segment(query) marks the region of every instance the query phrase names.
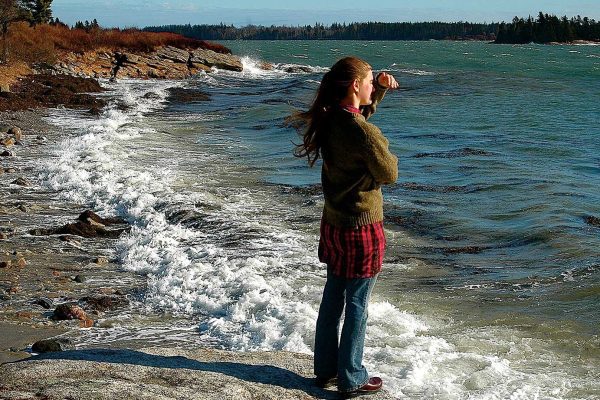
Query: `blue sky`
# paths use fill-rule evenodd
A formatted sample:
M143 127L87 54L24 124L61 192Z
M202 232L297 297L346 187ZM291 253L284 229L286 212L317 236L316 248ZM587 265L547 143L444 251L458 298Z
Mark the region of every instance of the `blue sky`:
M72 24L79 20L91 20L96 18L101 25L107 27L117 26L124 27L172 24L202 24L223 23L241 26L250 24L263 25L303 25L316 23L379 21L387 22L408 21L458 21L483 22L509 21L516 15L525 17L530 14L536 16L540 10L552 14L572 16L581 14L600 21L600 0L565 0L561 1L523 0L486 1L474 0L378 0L371 2L356 2L349 0L298 0L294 1L268 0L237 1L229 0L102 0L91 1L79 0L53 0L52 7L54 16L67 23Z

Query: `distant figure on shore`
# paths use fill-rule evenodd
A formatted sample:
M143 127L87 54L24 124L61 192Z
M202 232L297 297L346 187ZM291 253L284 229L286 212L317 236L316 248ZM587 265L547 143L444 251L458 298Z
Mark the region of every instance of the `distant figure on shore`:
M314 353L315 384L320 387L326 387L337 383L338 391L346 398L375 392L381 389L383 383L380 377L370 377L362 362L369 298L382 264L386 243L383 227L383 202L381 186L395 182L398 175L398 159L388 150L388 141L379 129L367 120L374 112L388 89L398 89L398 84L392 75L382 72L374 80L371 66L363 60L353 57L340 59L323 77L314 100L308 111L289 116L286 122L300 130L303 141L295 149L295 156L307 158L311 167L320 156L323 160L321 178L325 202L321 222L318 254L320 261L327 264L327 278L317 320ZM345 318L338 344L339 323L345 306Z
M111 76L109 80L111 82L115 82L117 78L117 74L120 68L124 66L128 61L126 54L116 52L114 56L112 72L111 70Z

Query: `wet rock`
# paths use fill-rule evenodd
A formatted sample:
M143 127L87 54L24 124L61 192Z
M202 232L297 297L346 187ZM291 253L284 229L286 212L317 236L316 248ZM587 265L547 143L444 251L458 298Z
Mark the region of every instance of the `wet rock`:
M188 103L202 101L209 101L211 96L198 90L187 89L183 88L169 88L169 97L175 101L181 103Z
M585 216L584 219L585 222L589 225L593 226L600 227L600 218L593 216Z
M15 184L21 186L31 186L31 182L27 179L22 177L20 177L11 182L11 184Z
M58 338L56 339L47 339L38 341L33 344L32 349L33 352L38 353L57 352L71 350L76 349L73 343L70 339L64 338Z
M44 297L40 297L42 298L36 299L33 303L33 304L41 306L46 309L51 309L53 306L53 302L51 299Z
M202 64L211 67L215 67L220 69L231 70L240 72L243 70L243 66L239 57L228 54L217 53L211 50L197 49L192 52L189 60L191 64Z
M455 247L443 249L443 253L447 255L454 254L478 254L485 250L487 248L483 246L465 246L463 247Z
M75 276L73 280L78 283L84 283L86 280L86 278L82 275L79 274Z
M295 65L291 65L284 68L284 71L288 73L309 73L313 72L312 68L308 67L309 66Z
M98 116L101 114L102 110L103 109L99 106L92 106L87 112L89 115Z
M104 90L95 79L78 77L61 74L33 74L26 77L22 78L14 92L0 97L0 110L19 110L32 108L64 106L70 108L89 108L94 105L104 105L104 100L93 96L88 93L99 92Z
M119 217L113 217L103 218L98 215L91 210L87 210L80 214L78 218L81 221L91 223L89 222L93 221L100 224L106 226L122 224L128 223L123 219Z
M87 316L84 310L80 307L76 305L72 304L61 304L54 309L53 319L58 320L73 320L71 319L86 320Z
M102 311L113 310L117 308L126 306L129 304L129 300L125 296L109 295L102 295L100 296L95 296L85 297L81 299L87 306L86 308L97 311Z

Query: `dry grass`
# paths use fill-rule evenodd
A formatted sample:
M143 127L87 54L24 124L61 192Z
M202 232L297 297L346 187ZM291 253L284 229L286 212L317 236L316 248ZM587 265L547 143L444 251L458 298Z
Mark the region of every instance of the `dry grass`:
M102 49L112 51L151 52L159 47L168 45L180 48L192 49L203 48L223 53L230 53L229 49L221 45L185 37L177 34L164 32L163 33L145 32L135 29L106 29L96 28L88 30L80 29L74 29L61 25L38 25L31 28L28 23L21 22L10 24L6 43L0 43L0 48L5 44L8 48L8 62L10 67L0 65L3 71L8 71L23 63L30 65L34 63L47 63L52 64L56 62L61 53L68 52L82 53ZM8 79L6 73L1 79Z
M0 64L0 86L8 85L10 87L14 85L17 82L18 78L27 75L31 73L31 69L26 63L22 62L14 62L7 65Z

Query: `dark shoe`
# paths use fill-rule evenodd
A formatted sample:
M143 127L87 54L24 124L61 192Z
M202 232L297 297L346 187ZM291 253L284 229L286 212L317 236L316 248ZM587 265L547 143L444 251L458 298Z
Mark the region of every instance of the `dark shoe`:
M316 377L314 381L315 386L316 386L320 388L325 388L331 386L333 386L337 384L337 377L327 378L320 377Z
M350 392L340 392L343 398L346 399L369 394L373 394L381 390L383 383L381 378L377 377L371 377L366 384Z

